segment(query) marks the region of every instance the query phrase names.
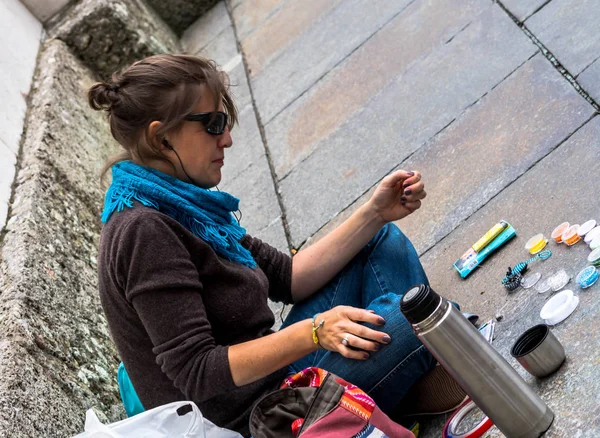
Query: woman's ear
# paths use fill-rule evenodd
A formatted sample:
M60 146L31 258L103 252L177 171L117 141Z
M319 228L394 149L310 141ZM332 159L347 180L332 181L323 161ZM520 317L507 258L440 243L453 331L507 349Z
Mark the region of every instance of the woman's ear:
M149 124L148 129L148 139L152 141L153 144L159 147L161 147L161 142L162 138L160 138L159 133L160 129L163 125L162 122L158 121L154 121Z

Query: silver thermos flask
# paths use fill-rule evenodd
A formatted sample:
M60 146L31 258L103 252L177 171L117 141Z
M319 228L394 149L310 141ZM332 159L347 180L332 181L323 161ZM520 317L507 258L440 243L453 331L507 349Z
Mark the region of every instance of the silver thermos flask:
M470 322L447 300L442 298L427 285L418 285L405 293L401 301L401 310L412 326L417 336L429 351L460 385L475 403L507 438L537 438L544 434L553 422L554 414L544 402L508 363L486 340Z

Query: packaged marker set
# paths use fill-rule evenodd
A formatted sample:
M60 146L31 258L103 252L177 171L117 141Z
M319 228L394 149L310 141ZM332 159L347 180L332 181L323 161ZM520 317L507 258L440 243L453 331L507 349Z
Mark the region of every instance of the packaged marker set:
M516 230L506 221L502 220L493 227L459 258L455 261L454 266L462 278L465 278L492 253L513 237L516 236Z

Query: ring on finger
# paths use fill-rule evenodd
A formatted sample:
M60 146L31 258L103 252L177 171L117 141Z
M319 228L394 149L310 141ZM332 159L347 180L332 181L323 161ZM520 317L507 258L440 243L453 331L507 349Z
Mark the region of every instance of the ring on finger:
M350 334L346 334L342 340L342 344L347 347L348 345L349 347L349 338Z

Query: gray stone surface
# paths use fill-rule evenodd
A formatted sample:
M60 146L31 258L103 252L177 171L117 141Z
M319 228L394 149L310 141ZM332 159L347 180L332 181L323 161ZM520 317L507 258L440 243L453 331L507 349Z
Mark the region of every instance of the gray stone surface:
M251 104L251 97L250 90L246 76L243 62L241 56L238 58L234 58L234 62L229 64L231 69L227 72L229 76L231 85L230 89L235 101L238 110L242 110L247 106Z
M238 37L242 41L255 30L259 29L264 22L274 15L281 6L287 3L286 0L231 0L232 14L237 27Z
M98 178L100 168L114 147L104 116L86 107L85 90L95 81L91 73L78 62L61 41L47 41L39 60L14 192L14 200L0 251L0 437L71 436L83 430L85 410L93 405L102 418L114 421L121 417L121 409L115 375L118 361L100 306L97 290L96 257L100 226L99 217L103 193Z
M181 47L176 36L160 18L141 0L83 0L49 21L47 25L49 36L63 40L80 59L103 79L111 78L112 73L135 61L154 54L177 52L181 51Z
M434 2L414 2L320 81L268 124L266 128L267 140L273 159L278 178L282 178L296 165L311 154L318 147L350 117L368 103L370 99L389 83L403 74L416 61L430 55L432 51L450 40L481 13L485 9L491 8L492 4L474 0L441 0Z
M224 180L220 188L225 191L241 199L240 205L243 215L242 224L249 234L257 236L268 228L281 223L281 210L278 204L269 168L264 155L255 160L245 169L232 179ZM274 246L281 248L283 242L266 241Z
M596 61L580 73L577 79L579 83L589 94L596 102L600 102L600 61Z
M593 115L594 110L552 66L542 55L538 54L514 73L430 142L422 147L400 166L404 169L419 169L426 178L428 197L418 215L412 215L401 222L402 229L410 235L419 253L429 249L506 187L522 175L531 166L548 153L582 125Z
M181 38L181 44L184 50L189 53L196 53L212 41L231 24L225 1L219 1L216 5L206 12L205 14L186 29Z
M208 44L197 52L196 54L206 57L215 61L219 66L223 67L238 55L237 45L232 26L228 26L214 39Z
M498 324L495 345L506 358L510 346L523 331L533 325L541 322L539 312L548 295L522 289L509 295L499 283L507 267L531 257L523 247L528 238L541 232L549 236L554 227L565 220L574 223L582 223L591 218L598 219L600 212L596 202L588 202L572 193L597 193L600 189L600 180L587 177L600 172L597 148L591 147L600 135L600 118L595 117L563 144L536 165L515 184L511 185L421 258L433 288L441 294L460 303L466 311L479 313L484 321L499 313L506 318ZM552 329L564 346L568 360L555 375L542 380L526 377L556 414L555 422L547 437L597 437L600 433L599 410L600 390L597 372L599 341L595 327L600 304L596 296L600 288L600 283L587 290L580 290L573 277L587 264L586 259L590 252L589 248L583 243L568 247L550 242L549 247L554 253L547 261L538 261L530 266L531 272L540 272L545 277L563 267L573 278L567 286L580 296L579 307L570 318ZM497 221L502 218L508 220L517 230L518 236L491 257L465 280L460 279L451 264ZM424 425L424 438L439 437L443 417ZM526 372L511 359L513 365L524 377Z
M250 73L252 77L258 76L269 63L276 58L314 24L318 22L340 4L342 0L287 0L254 32L246 38L239 35ZM234 20L241 15L236 13L234 16ZM248 13L251 18L256 12ZM257 8L259 15L262 8Z
M553 0L539 12L526 21L526 25L533 34L546 46L571 74L577 75L593 62L600 57L600 34L597 30L600 17L600 3L594 0Z
M239 113L239 125L234 128L231 132L233 142L233 146L225 151L225 165L222 169L223 179L223 183L226 184L237 176L251 165L263 160L265 153L263 142L259 132L253 107L249 105Z
M260 114L266 125L273 117L310 87L317 80L359 46L369 37L410 3L410 0L391 0L383 2L365 2L361 0L348 0L315 23L299 38L253 80L252 85Z
M501 0L502 4L519 20L522 22L528 18L535 12L551 0Z
M381 178L430 138L460 115L464 109L479 99L535 53L537 49L498 6L494 6L448 43L423 60L414 64L407 72L376 95L356 115L349 119L309 157L280 182L281 192L285 203L294 246L297 246L369 189Z
M162 18L175 32L178 35L182 35L185 30L200 17L214 6L219 0L169 0L168 2L161 0L145 0Z

